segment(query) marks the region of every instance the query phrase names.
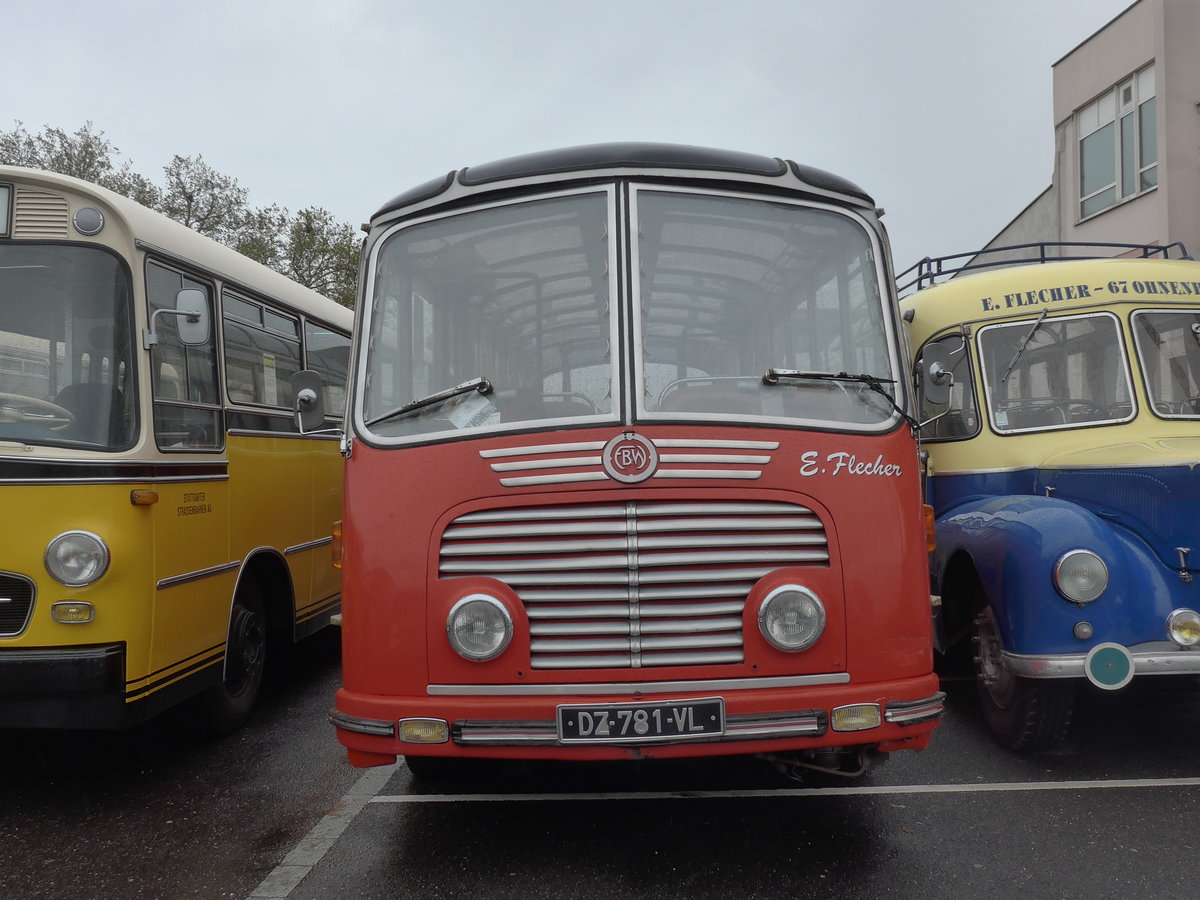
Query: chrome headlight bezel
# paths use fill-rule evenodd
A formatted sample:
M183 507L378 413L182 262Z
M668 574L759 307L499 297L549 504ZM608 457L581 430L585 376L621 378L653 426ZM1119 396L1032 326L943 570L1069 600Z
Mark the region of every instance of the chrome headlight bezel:
M506 606L497 598L485 593L473 593L458 600L447 615L446 624L447 639L455 652L468 661L483 662L495 659L507 649L513 637L513 620ZM470 626L483 641L482 646L472 647L463 640L463 631Z
M1178 646L1188 648L1200 645L1200 613L1187 608L1180 608L1172 611L1166 619L1166 626L1168 637Z
M773 588L758 606L758 626L763 638L772 646L784 652L793 653L809 649L817 642L823 633L826 622L826 611L823 603L817 594L809 588L794 583ZM797 638L793 640L786 640L781 637L778 628L780 621L789 611L798 615L798 623L801 629Z
M1102 596L1109 584L1108 567L1102 558L1092 551L1084 549L1074 549L1061 555L1053 567L1053 584L1063 598L1076 605L1085 606Z
M57 535L48 543L44 556L44 564L47 571L56 581L68 587L84 587L97 581L107 572L111 559L109 548L102 538L92 532L81 530L71 530Z

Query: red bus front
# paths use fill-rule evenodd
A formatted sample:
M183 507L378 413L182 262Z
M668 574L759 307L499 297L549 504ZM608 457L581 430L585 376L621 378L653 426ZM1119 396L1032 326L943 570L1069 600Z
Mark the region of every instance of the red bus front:
M925 535L917 462L883 235L870 197L837 177L766 157L663 145L599 145L473 167L402 196L376 215L367 241L347 453L343 583L344 682L331 717L354 765L377 765L403 755L417 774L462 757L598 760L765 753L785 764L859 773L878 752L926 747L943 709L932 660Z

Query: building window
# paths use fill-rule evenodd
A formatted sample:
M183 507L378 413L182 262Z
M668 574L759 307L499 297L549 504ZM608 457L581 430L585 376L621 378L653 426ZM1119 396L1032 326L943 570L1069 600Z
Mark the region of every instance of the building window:
M1154 67L1149 66L1109 90L1078 112L1076 118L1079 136L1080 218L1086 218L1157 185L1157 142Z

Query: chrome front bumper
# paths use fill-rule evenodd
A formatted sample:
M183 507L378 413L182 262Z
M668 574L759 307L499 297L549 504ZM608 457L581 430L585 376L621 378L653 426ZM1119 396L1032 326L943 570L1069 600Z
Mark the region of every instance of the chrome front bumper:
M1134 676L1153 675L1173 675L1200 674L1200 648L1182 648L1169 640L1132 645L1126 648L1134 665ZM1004 667L1017 676L1032 678L1058 679L1087 677L1086 664L1088 653L1051 655L1016 654L1004 651L1002 657Z

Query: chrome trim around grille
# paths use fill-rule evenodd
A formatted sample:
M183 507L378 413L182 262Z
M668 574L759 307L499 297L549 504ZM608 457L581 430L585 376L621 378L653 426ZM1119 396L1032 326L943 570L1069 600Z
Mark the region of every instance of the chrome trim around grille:
M479 511L458 516L441 534L439 577L479 576L504 582L518 594L531 624L531 664L534 669L584 669L739 664L744 661L742 623L746 597L760 578L781 567L828 565L829 549L823 522L811 509L782 501L633 501Z
M659 454L659 467L652 476L657 479L711 479L754 480L761 477L763 468L770 463L780 443L773 441L754 441L674 438L650 440L656 450L670 450ZM481 459L490 460L490 468L498 474L544 470L558 470L548 474L509 475L499 478L503 487L523 487L558 484L570 484L609 480L609 475L604 471L602 451L606 442L576 442L572 443L501 448L480 451Z

